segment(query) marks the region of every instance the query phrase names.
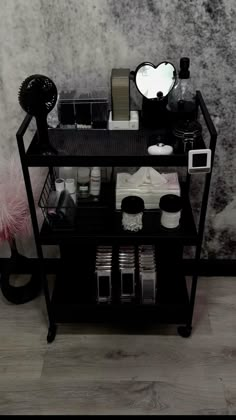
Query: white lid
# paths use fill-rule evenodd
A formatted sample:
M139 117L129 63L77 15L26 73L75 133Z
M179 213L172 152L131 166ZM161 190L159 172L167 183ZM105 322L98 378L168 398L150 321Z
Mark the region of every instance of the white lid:
M100 175L101 171L100 167L93 167L92 169L92 173L95 174Z

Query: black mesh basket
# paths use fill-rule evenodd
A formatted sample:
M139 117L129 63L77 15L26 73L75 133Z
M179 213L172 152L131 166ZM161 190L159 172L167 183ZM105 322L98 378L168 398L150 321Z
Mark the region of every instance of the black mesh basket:
M56 191L55 186L56 172L53 168L53 170L48 172L39 200L38 204L42 211L45 220L54 231L67 230L73 230L75 226L76 212L76 205L67 192L63 191L60 193Z

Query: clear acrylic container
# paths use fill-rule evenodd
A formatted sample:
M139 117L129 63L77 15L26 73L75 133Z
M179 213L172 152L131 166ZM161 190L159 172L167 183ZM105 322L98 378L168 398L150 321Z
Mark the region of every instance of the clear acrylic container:
M92 90L84 88L68 91L61 91L59 95L58 108L58 113L61 127L74 127L78 129L107 129L109 106L107 90L105 87L99 87Z

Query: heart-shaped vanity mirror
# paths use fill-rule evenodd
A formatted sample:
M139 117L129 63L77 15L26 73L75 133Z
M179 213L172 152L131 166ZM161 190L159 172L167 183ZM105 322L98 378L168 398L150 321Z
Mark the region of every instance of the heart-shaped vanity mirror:
M145 98L150 99L161 99L167 96L174 86L176 81L176 70L173 64L169 62L165 61L155 66L151 63L145 62L139 65L136 69L134 75L134 80L138 90Z

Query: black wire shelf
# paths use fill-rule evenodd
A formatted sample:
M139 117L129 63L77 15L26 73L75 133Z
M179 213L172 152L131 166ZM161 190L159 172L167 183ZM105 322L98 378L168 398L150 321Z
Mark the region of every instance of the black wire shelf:
M160 210L149 210L145 211L143 217L143 229L137 232L124 231L122 227L122 216L121 211L113 211L109 208L77 208L77 211L74 228L66 230L52 230L49 224L45 220L40 233L40 238L41 244L58 244L66 242L70 243L75 242L87 241L92 242L102 242L102 243L114 241L125 241L128 243L136 243L140 242L149 243L153 241L168 241L172 240L179 241L186 245L196 245L197 241L197 233L191 208L189 201L186 198L182 214L179 227L175 229L167 229L161 226L160 221Z
M102 161L104 166L186 166L188 162L188 154L184 152L181 143L177 143L169 131L165 129L165 134L161 131L157 130L153 131L148 130L126 131L121 130L117 131L94 129L84 130L57 128L53 129L49 129L49 139L51 144L57 151L58 155L42 155L36 133L26 153L26 162L30 166L100 166ZM166 144L172 145L174 150L172 155L153 156L148 154L148 146L157 143L161 137ZM202 137L195 140L194 149L202 149L206 147Z
M67 257L64 258L57 276L51 300L55 314L56 321L60 323L69 322L108 322L125 325L129 324L147 325L153 322L174 323L180 323L185 321L189 308L189 298L186 280L182 273L181 265L172 261L172 266L167 264L168 256L165 262L157 260L157 279L156 302L152 304L142 304L141 299L138 275L138 269L136 272L136 277L135 298L133 302L125 303L121 303L120 296L120 280L115 261L112 273L112 296L111 303L97 303L96 296L96 278L94 272L95 261L93 252L91 247L86 248L78 248L77 253L74 248L70 257L67 248ZM77 258L74 257L76 252Z

